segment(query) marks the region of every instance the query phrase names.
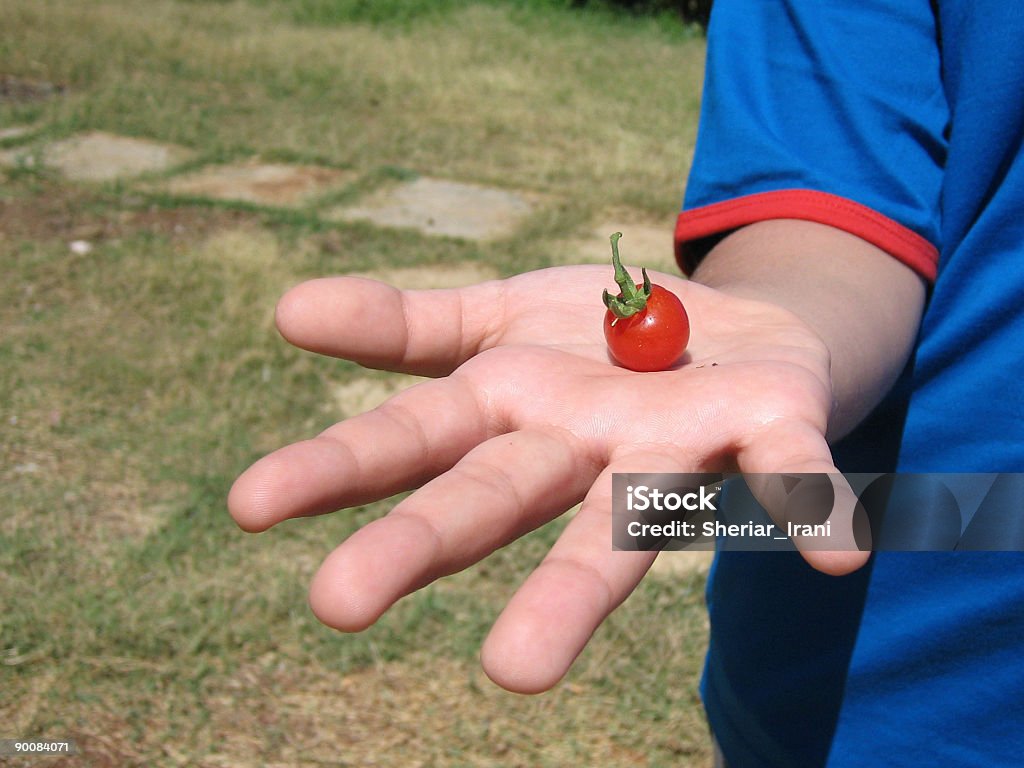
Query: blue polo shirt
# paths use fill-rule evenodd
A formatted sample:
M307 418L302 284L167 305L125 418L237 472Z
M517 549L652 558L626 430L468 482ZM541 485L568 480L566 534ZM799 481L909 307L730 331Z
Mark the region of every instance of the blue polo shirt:
M1024 4L1010 0L716 0L709 31L706 79L697 148L676 233L679 262L690 269L717 237L739 226L770 218L802 218L840 227L878 245L919 273L931 286L918 342L907 370L885 402L851 435L833 448L838 466L845 471L1023 472L1024 460ZM711 633L702 691L710 723L732 768L783 766L1024 766L1024 555L1017 553L887 553L876 553L862 571L838 579L814 572L797 555L728 552L717 557L707 585Z

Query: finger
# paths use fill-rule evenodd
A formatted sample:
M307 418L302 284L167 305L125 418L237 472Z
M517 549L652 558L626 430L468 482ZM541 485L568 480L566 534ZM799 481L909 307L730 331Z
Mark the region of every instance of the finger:
M858 550L855 534L863 510L859 508L856 495L834 464L829 447L823 434L811 424L797 421L787 421L770 424L737 453L738 464L753 495L776 521L785 521L800 506L804 513L812 511L805 502L793 496L792 478L802 475L827 475L831 485L829 496L832 503L831 510L822 510L821 519L829 521L831 534L827 539L805 536L792 536L793 542L809 564L817 570L833 575L842 575L856 570L867 562L871 552Z
M301 284L287 292L278 303L275 320L283 336L296 346L319 353L351 360L367 367L434 376L445 375L471 356L492 345L495 331L501 324L502 289L500 281L491 281L465 288L455 289L403 291L381 282L357 277L338 277L312 280Z
M483 646L482 663L489 677L504 688L520 693L535 693L550 689L562 678L600 624L635 588L656 558L657 552L613 551L611 503L613 473L634 471L655 472L679 472L679 465L661 453L635 453L603 470L577 513L547 556L516 593L493 627Z
M488 418L478 404L473 389L455 377L423 382L399 393L374 410L339 423L314 438L287 446L257 461L236 480L228 496L228 510L245 531L262 531L286 519L320 514L381 499L419 485L454 465L465 453L489 436Z
M370 625L399 598L445 575L457 572L556 516L578 502L599 471L595 466L591 472L581 462L579 451L566 432L551 430L514 432L491 439L468 453L452 470L438 477L398 505L390 514L363 527L328 556L315 577L310 590L310 602L315 614L326 624L347 631L359 631Z

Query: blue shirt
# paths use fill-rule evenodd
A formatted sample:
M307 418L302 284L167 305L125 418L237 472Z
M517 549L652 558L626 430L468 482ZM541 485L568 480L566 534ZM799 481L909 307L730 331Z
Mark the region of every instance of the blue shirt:
M681 261L690 266L718 233L765 218L800 217L844 228L875 243L933 282L912 361L889 397L857 430L833 449L843 471L1022 472L1024 462L1024 5L1013 0L716 0L709 31L707 71L698 144L676 233ZM1019 766L1024 764L1024 555L1017 553L877 553L863 570L843 578L813 572L798 555L727 552L717 557L707 585L711 633L702 691L710 723L732 768L779 766Z

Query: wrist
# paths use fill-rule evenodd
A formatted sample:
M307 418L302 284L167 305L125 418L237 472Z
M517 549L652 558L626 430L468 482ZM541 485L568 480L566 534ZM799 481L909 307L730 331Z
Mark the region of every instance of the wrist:
M924 286L921 277L880 249L848 233L823 225L793 220L774 220L751 225L732 233L716 245L694 273L693 280L734 297L770 304L788 312L822 343L828 353L831 384L836 400L829 426L829 439L837 439L853 428L879 403L905 366L911 352L923 308Z

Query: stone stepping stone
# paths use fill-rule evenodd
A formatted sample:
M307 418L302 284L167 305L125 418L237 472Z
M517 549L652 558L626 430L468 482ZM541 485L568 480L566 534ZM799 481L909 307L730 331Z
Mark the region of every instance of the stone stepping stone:
M12 126L0 128L0 141L5 141L15 139L19 139L33 132L35 128L31 126L23 126Z
M130 178L149 172L161 171L187 160L194 155L191 151L180 146L99 132L91 132L49 144L42 148L43 164L61 172L66 178L76 181L99 182Z
M424 177L373 194L360 204L333 209L326 214L328 219L344 221L366 220L383 227L411 228L429 235L445 236L480 241L498 239L512 235L521 223L535 208L536 200L525 194L472 184Z
M33 161L31 147L17 146L7 149L0 149L0 168L14 168L24 164L31 167ZM36 130L35 126L20 125L0 128L0 142L20 139L31 134Z
M611 265L610 234L622 231L623 235L619 243L620 254L624 264L637 266L677 275L681 272L674 258L673 235L674 222L669 221L662 225L638 222L625 217L611 217L604 219L585 236L560 244L556 251L559 263L570 264L597 263Z
M211 166L173 178L161 187L172 194L196 196L222 200L247 202L264 205L290 207L301 205L326 192L338 189L352 182L357 176L356 172L316 166L280 164L246 163L242 164Z
M0 168L15 168L23 162L30 163L31 154L23 149L10 149L6 150L0 149Z
M15 168L22 164L31 167L33 162L32 151L24 147L15 147L8 149L0 149L0 168ZM31 125L20 125L0 128L0 142L22 139L38 130L37 126Z

